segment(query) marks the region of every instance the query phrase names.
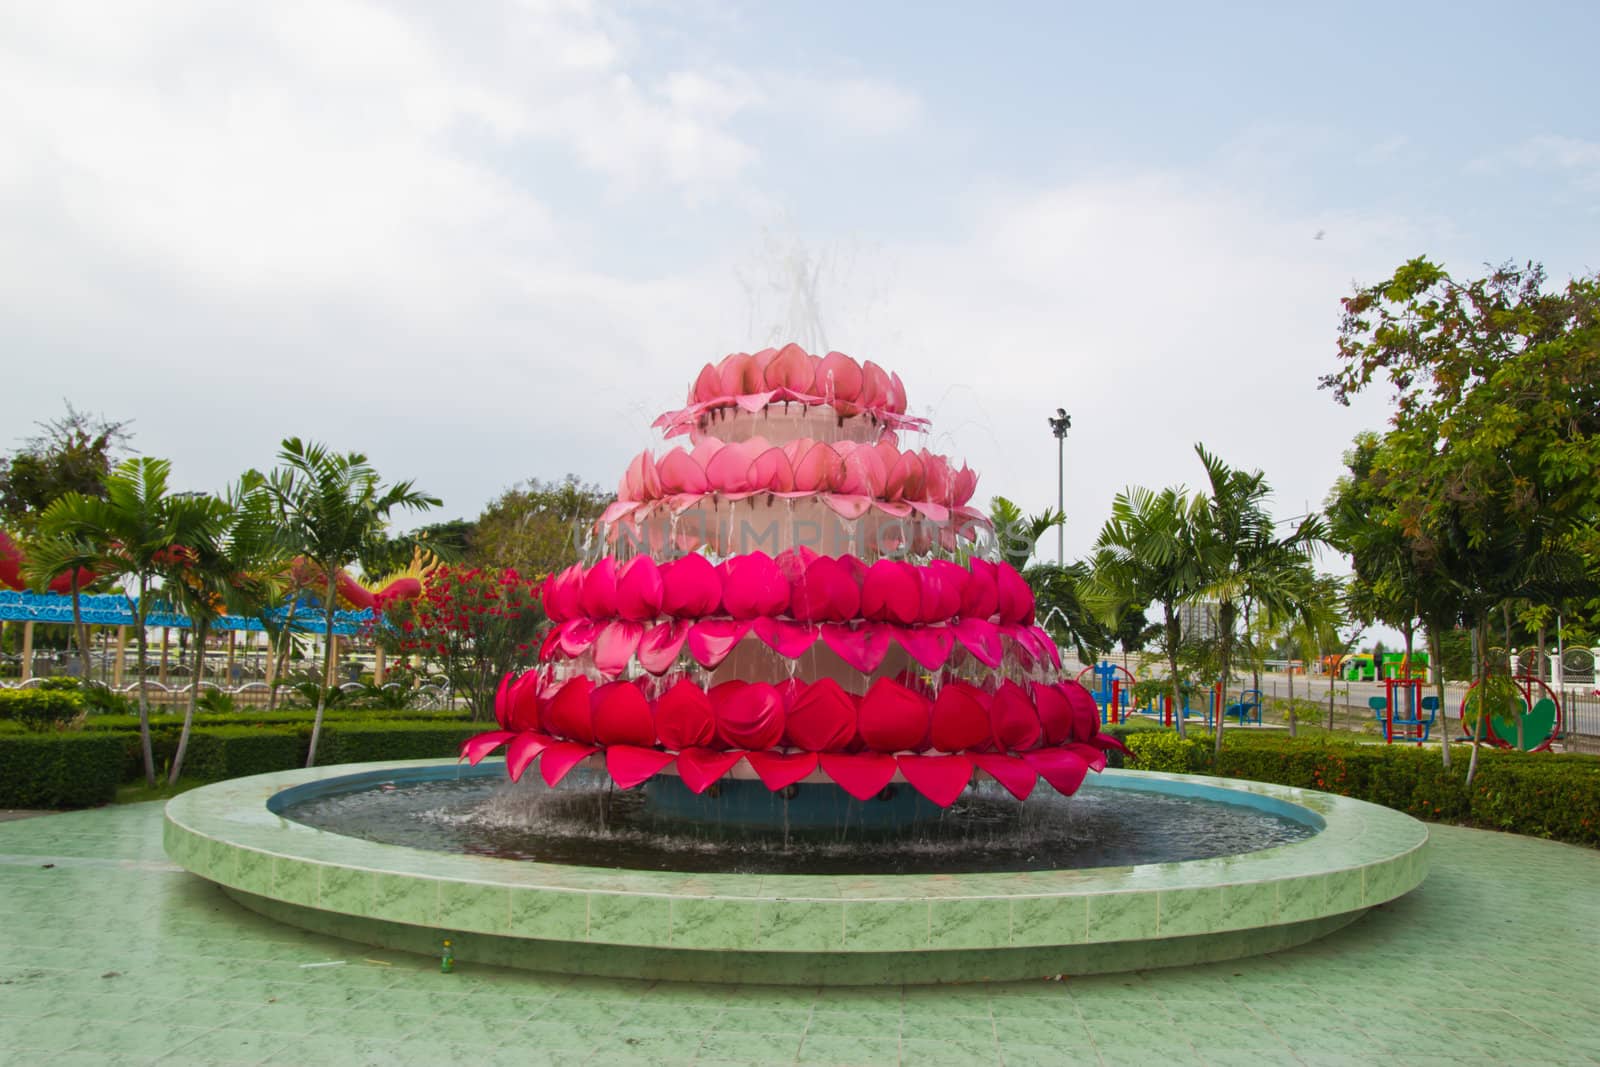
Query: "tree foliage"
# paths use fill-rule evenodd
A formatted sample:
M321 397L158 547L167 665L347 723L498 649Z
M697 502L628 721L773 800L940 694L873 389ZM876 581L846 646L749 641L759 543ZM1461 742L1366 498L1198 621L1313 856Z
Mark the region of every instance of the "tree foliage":
M578 560L581 539L614 496L597 485L584 483L571 473L557 483L532 479L509 489L488 505L474 524L468 540L467 563L494 570L515 569L524 574L540 577L565 568Z
M0 461L0 513L6 524L27 533L50 504L69 492L97 498L105 495L103 481L131 437L127 421L113 421L75 409L69 401L64 415L37 423L37 431L14 455Z

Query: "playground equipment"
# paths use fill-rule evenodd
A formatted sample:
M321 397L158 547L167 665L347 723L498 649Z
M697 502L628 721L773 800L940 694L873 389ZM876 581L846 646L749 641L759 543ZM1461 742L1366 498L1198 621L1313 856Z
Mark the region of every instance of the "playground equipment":
M1228 705L1225 714L1238 719L1240 725L1252 721L1257 725L1261 725L1261 708L1263 699L1261 691L1256 689L1245 689L1240 692L1238 700Z
M1494 680L1504 687L1492 693L1482 710L1483 736L1478 738L1469 718L1469 705L1475 705L1479 698L1481 682L1474 682L1462 699L1460 713L1463 732L1470 739L1478 739L1500 748L1518 748L1518 721L1522 726L1520 748L1525 751L1547 751L1563 731L1564 715L1559 695L1541 679L1528 675L1518 675ZM1475 707L1470 718L1476 720L1481 716Z
M1217 710L1221 707L1224 697L1221 682L1209 687L1202 687L1186 682L1180 685L1180 711L1184 721L1200 719L1207 728L1213 727ZM1172 695L1167 691L1153 698L1144 713L1159 718L1166 727L1174 726L1174 708Z
M1369 697L1368 703L1379 725L1383 728L1386 744L1394 744L1397 726L1404 732L1400 740L1420 745L1428 740L1438 712L1439 704L1437 696L1422 696L1423 679L1417 678L1391 678L1385 679L1385 695Z
M1093 697L1100 711L1102 723L1115 723L1121 721L1132 708L1132 693L1137 680L1133 674L1124 667L1102 659L1100 663L1083 668L1075 679L1087 689ZM1085 675L1093 675L1094 685L1085 685Z

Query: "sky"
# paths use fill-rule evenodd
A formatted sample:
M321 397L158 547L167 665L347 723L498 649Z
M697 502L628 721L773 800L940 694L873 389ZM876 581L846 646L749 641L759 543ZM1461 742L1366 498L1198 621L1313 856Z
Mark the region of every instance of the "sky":
M1046 419L1059 405L1073 415L1066 460L1067 557L1086 554L1119 489L1199 483L1198 441L1235 466L1265 470L1285 518L1322 502L1352 436L1388 418L1381 391L1341 409L1315 383L1334 367L1340 297L1422 254L1467 277L1494 262L1540 260L1555 280L1600 269L1600 86L1592 63L1600 6L1579 3L1246 5L470 2L323 0L258 4L151 0L0 4L0 452L14 447L64 404L132 422L138 451L172 459L178 487L218 491L246 468L270 466L280 438L296 435L367 453L388 479L408 478L445 501L432 518L471 517L512 483L570 473L612 488L633 453L660 443L648 424L680 403L702 363L798 338L898 370L915 413L935 420L926 444L982 471L979 499L1002 493L1037 511L1056 502L1057 455ZM798 276L815 278L817 314L793 311Z

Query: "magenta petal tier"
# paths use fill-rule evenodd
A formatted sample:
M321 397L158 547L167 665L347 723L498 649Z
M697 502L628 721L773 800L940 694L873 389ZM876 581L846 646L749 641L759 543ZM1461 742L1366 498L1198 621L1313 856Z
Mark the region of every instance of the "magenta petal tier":
M896 433L924 431L927 421L909 416L900 377L836 352L814 357L793 344L752 354L737 353L700 371L684 408L656 420L668 436L689 433L692 446L636 456L597 528L600 557L548 577L541 594L551 625L534 670L503 679L495 704L499 728L466 741L462 755L474 763L505 745L508 774L517 780L535 764L550 786L587 760L625 789L670 772L698 794L728 775L752 776L776 793L802 781L829 781L862 801L900 780L941 808L953 804L976 775L989 776L1021 800L1042 780L1062 794L1073 794L1119 742L1099 732L1100 716L1088 691L1062 674L1059 650L1035 619L1032 591L1014 567L983 556L987 518L970 505L978 476L944 457L901 445Z

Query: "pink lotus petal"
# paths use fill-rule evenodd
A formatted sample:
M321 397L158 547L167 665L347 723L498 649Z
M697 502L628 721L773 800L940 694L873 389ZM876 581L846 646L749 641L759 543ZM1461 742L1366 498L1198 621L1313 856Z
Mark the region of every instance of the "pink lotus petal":
M861 589L861 613L866 619L908 625L918 621L921 604L921 585L917 568L902 560L882 559L871 565L867 570Z
M959 614L969 572L964 568L948 560L934 560L919 569L920 599L919 620L925 624L942 623Z
M716 368L707 363L697 377L690 391L689 400L690 404L715 400L721 393L720 380Z
M922 460L915 452L902 452L895 465L889 472L886 485L886 494L890 499L921 500L925 478Z
M769 347L752 354L755 371L754 380L759 384L755 387L760 388L759 382L764 382L766 370L778 355L779 350Z
M1019 801L1025 801L1035 786L1038 775L1030 766L1020 759L1004 755L985 753L968 753L969 757L979 768L997 781Z
M803 622L843 621L854 618L860 610L859 584L851 567L841 560L827 557L817 557L809 562L799 580L791 579L790 612L793 617Z
M771 403L775 393L771 391L747 393L736 398L735 403L736 407L750 414L754 414L759 412Z
M931 740L933 748L945 752L959 752L982 747L992 740L989 710L990 697L968 682L950 681L944 684L934 701L931 716Z
M642 622L654 619L660 612L663 589L663 583L659 567L651 557L640 554L623 565L616 578L616 594L618 614L625 619Z
M517 732L541 729L542 700L540 696L539 676L534 672L528 672L517 678L508 689L508 720L504 725Z
M600 630L604 623L585 618L569 619L556 630L558 646L567 657L574 657L581 655L592 647Z
M665 613L681 618L698 618L718 612L721 602L721 582L715 568L703 555L691 553L670 562L662 567L663 589L662 608Z
M607 748L605 755L607 773L621 789L630 789L651 778L676 758L673 754L651 748L628 745L614 745Z
M889 635L878 626L867 625L857 629L838 623L830 623L822 625L822 641L851 667L864 673L870 673L878 667L887 653L890 641Z
M852 496L840 494L825 493L821 495L822 501L833 511L842 518L853 521L861 518L873 507L873 500L864 496Z
M931 705L926 697L909 689L890 678L880 678L874 681L860 703L858 713L858 729L864 743L872 750L889 753L919 749L928 735Z
M598 750L595 746L568 741L556 741L545 748L540 764L540 773L547 785L553 789L578 764Z
M669 495L692 494L704 494L710 487L704 468L679 446L662 456L657 465L662 492Z
M1043 649L1057 670L1062 669L1062 661L1059 647L1047 631L1042 627L1036 625L1034 628L1039 646Z
M723 589L723 606L736 619L777 616L787 608L789 599L789 585L772 558L762 551L730 557L724 564Z
M912 500L909 505L930 522L942 524L949 520L950 512L943 504L919 500Z
M817 365L812 385L812 392L827 399L837 409L840 403L852 404L859 397L863 382L863 375L860 366L850 357L835 351L827 354Z
M770 618L758 618L754 624L754 631L759 638L782 657L795 660L814 645L820 636L818 627L813 624Z
M705 619L691 625L686 643L692 657L704 667L714 669L727 657L751 629L752 623L748 620Z
M952 477L952 488L951 505L957 508L961 507L969 502L974 494L978 481L978 475L965 465Z
M902 380L897 372L890 372L891 387L890 392L885 402L885 411L896 414L903 414L907 407L907 394Z
M804 391L809 390L814 380L815 374L811 358L798 344L790 343L782 348L765 368L764 380L767 387L773 389L785 388Z
M925 484L923 497L926 501L947 508L951 505L954 493L955 473L951 468L948 459L942 456L929 455L924 458ZM941 518L934 521L946 521Z
M1006 680L1000 684L991 701L990 710L991 725L996 744L1001 750L1019 752L1037 746L1042 732L1037 712L1026 691L1012 681Z
M1063 746L1078 754L1087 764L1090 770L1098 773L1104 770L1107 764L1106 750L1093 744L1088 744L1077 742L1073 742Z
M729 748L762 750L776 747L783 734L785 717L782 696L774 686L764 683L747 683L735 681L720 684L711 689L709 695L716 720L718 741Z
M694 793L700 794L730 771L746 755L741 752L721 752L706 748L688 748L677 755L677 770L682 783Z
M963 617L951 624L951 628L960 642L971 654L988 667L999 668L1003 662L1004 650L996 625L983 619Z
M719 395L725 397L737 396L754 390L746 388L748 376L753 376L755 372L755 361L750 355L742 353L734 353L725 358L718 367L719 381Z
M586 742L594 741L591 712L591 695L595 686L589 678L579 675L566 681L545 708L543 720L546 731L557 737Z
M1089 770L1088 764L1078 753L1066 748L1046 748L1024 754L1023 760L1061 794L1070 796L1078 790Z
M944 627L900 627L892 631L893 637L918 664L930 671L939 671L948 661L955 641L954 632Z
M595 667L598 672L607 677L614 677L626 669L639 644L645 629L644 624L620 619L607 623L601 627L593 647Z
M668 671L677 660L686 639L691 624L688 620L677 619L661 623L645 631L639 642L636 654L641 667L650 674L659 676Z
M1089 743L1104 750L1115 749L1121 752L1126 756L1130 755L1128 748L1120 739L1108 734L1097 734Z
M803 779L815 771L818 765L818 756L814 753L793 753L787 754L768 751L751 751L745 755L746 760L769 791L778 792Z
M757 488L775 492L790 492L794 490L794 471L791 462L781 448L772 447L758 455L752 465L749 476L750 483Z
M843 752L855 738L857 725L857 700L832 679L823 678L797 692L790 704L785 721L785 744L810 752Z
M890 378L883 368L870 360L866 360L862 366L862 387L858 399L859 404L865 409L879 409L885 406L892 393L892 386Z
M515 677L514 673L508 672L503 676L497 688L494 701L494 714L497 724L506 729L511 729L511 711L510 692L512 683Z
M520 734L509 744L507 756L507 769L510 779L514 782L519 781L526 769L555 739L546 735L533 732L525 732Z
M574 564L547 579L546 585L550 598L549 614L552 621L562 621L578 617L582 614L582 589L585 571L581 565Z
M896 760L901 775L920 793L938 806L947 808L957 800L970 781L973 773L973 763L968 759L959 755L941 756L900 755Z
M709 698L704 690L685 679L678 682L657 699L654 706L655 730L663 745L670 749L687 749L711 744L715 737L715 720Z
M491 752L510 741L517 735L507 730L496 730L475 735L466 739L461 745L459 758L465 758L471 765L475 765Z
M765 448L765 443L752 438L752 440L728 444L718 451L706 465L706 478L714 491L725 493L745 492L753 488L750 477L755 459Z
M774 558L780 572L792 587L803 579L807 570L819 556L817 552L805 545L795 545L777 554Z
M995 564L974 557L969 562L970 573L963 592L960 614L966 618L987 619L995 615L998 609L998 582Z
M607 556L600 559L584 576L581 601L584 615L592 619L609 619L617 615L616 561L613 557Z
M1060 745L1071 739L1073 726L1073 713L1067 698L1057 686L1034 682L1030 686L1045 744L1050 745Z
M913 511L912 504L903 501L873 500L873 506L877 511L895 518L903 519L909 517Z
M878 795L891 781L897 769L894 757L885 754L873 753L850 755L823 753L819 760L822 771L850 795L861 801L867 801Z
M1058 689L1066 699L1071 714L1071 725L1069 735L1072 740L1080 742L1092 742L1098 733L1100 724L1100 711L1094 698L1087 689L1076 681L1067 681L1058 685Z
M628 681L618 681L605 684L596 689L591 697L592 721L595 740L605 745L628 744L649 748L656 743L655 726L649 703L636 685Z
M998 611L1000 622L1032 624L1034 616L1034 598L1031 588L1016 569L1008 563L999 563L997 568Z
M805 492L829 492L842 483L844 476L843 462L839 454L827 443L814 443L795 463L795 490Z

